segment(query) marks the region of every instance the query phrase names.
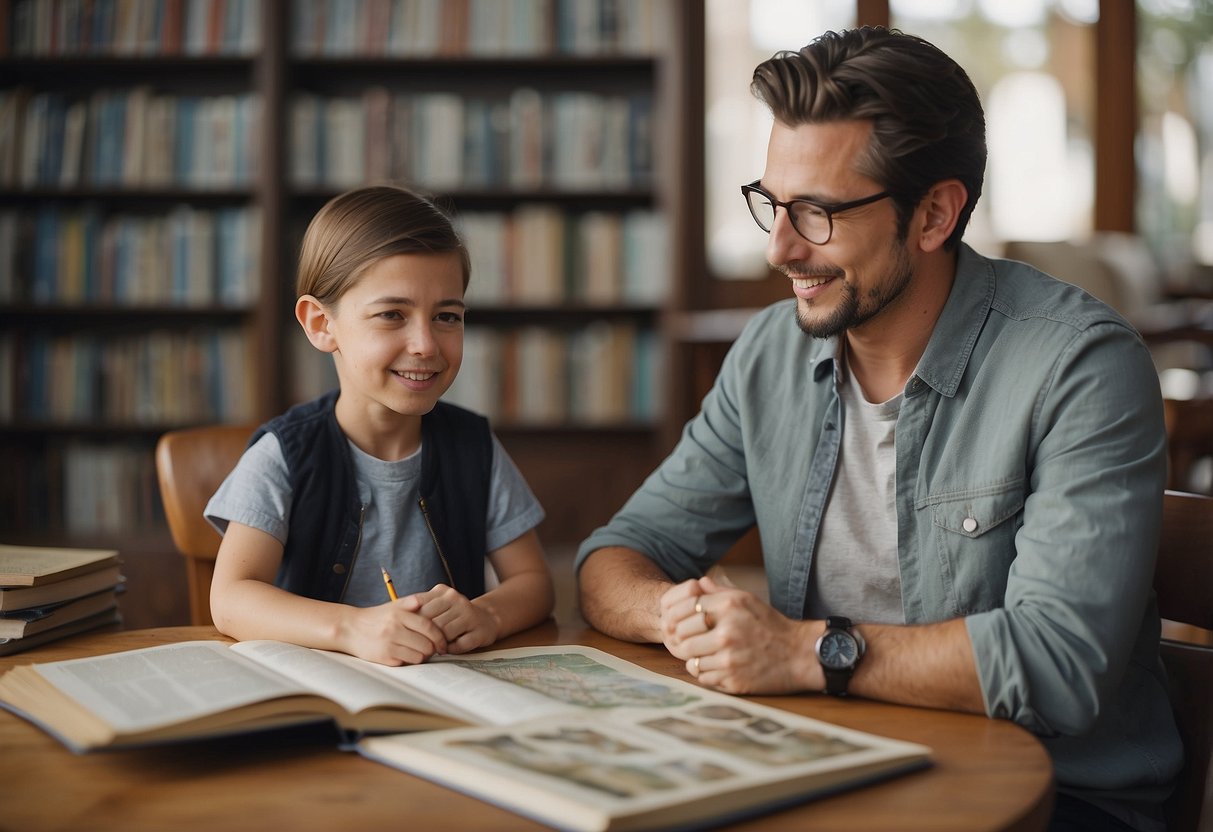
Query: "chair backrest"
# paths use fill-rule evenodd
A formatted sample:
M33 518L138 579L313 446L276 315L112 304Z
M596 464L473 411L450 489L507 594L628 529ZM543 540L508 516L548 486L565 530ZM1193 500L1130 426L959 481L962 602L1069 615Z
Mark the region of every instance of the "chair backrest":
M1204 458L1213 458L1213 398L1206 397L1188 400L1174 399L1164 399L1164 411L1168 441L1168 488L1189 491L1194 489L1192 471L1197 461Z
M1163 639L1160 650L1169 675L1171 700L1185 745L1185 767L1176 790L1167 804L1169 828L1178 832L1213 829L1213 766L1209 765L1213 749L1213 650L1203 635L1199 644ZM1169 491L1164 495L1164 517L1154 584L1161 617L1206 631L1213 630L1213 497Z
M240 458L253 431L252 426L217 425L171 431L161 436L156 447L156 466L162 500L173 541L180 554L186 558L191 623L197 625L210 624L209 592L221 536L203 517L204 506Z

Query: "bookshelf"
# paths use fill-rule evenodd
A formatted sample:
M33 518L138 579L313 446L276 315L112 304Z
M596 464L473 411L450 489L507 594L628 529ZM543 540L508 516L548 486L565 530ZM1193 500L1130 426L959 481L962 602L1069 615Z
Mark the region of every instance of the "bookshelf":
M294 261L307 219L333 194L364 182L398 181L429 191L452 208L473 252L465 364L451 396L486 413L549 513L540 533L549 547L573 545L617 508L672 445L685 413L675 412L682 381L669 323L689 294L683 280L699 256L690 252L703 162L697 112L703 10L683 0L0 0L0 450L11 473L0 488L0 537L25 541L87 540L139 553L151 583L128 592L164 596L178 569L160 512L150 451L163 430L194 424L259 421L327 388L334 379L328 358L307 348L292 319ZM177 623L158 611L134 623Z

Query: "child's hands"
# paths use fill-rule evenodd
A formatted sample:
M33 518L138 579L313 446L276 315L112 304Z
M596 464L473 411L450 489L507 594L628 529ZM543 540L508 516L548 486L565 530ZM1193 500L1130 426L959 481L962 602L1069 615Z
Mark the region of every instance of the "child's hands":
M390 666L421 663L435 654L447 652L448 644L442 629L427 616L419 612L420 603L415 595L392 602L369 608L348 607L341 634L342 651L366 660Z
M415 600L419 605L419 614L428 619L442 631L447 643L446 652L458 654L491 644L499 638L500 624L496 616L486 607L475 604L453 588L440 583L429 591L407 596L409 601Z

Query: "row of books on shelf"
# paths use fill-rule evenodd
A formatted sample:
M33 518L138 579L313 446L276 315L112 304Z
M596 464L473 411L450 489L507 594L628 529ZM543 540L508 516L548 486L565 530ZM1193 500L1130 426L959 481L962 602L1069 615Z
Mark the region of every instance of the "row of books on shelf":
M543 93L524 86L498 98L466 96L450 92L392 93L382 87L372 87L359 96L295 95L290 106L290 176L295 185L347 187L366 181L401 180L440 190L474 187L542 188L554 187L566 190L623 189L649 186L653 173L652 98L650 93L605 94L577 91Z
M0 544L0 655L6 655L87 630L119 622L118 599L123 583L119 554L116 550L68 549Z
M76 438L49 438L46 442L28 443L15 439L4 444L5 466L12 479L0 478L0 529L26 532L53 529L73 538L90 534L133 536L144 534L163 535L166 524L154 463L154 450L148 439L132 439L119 442Z
M527 56L561 54L578 56L621 55L650 55L666 41L668 26L665 4L654 0L296 0L292 7L292 50L300 56L342 56L355 55L418 57L439 55L498 56Z
M123 89L100 89L86 95L57 92L36 92L23 88L0 89L0 187L72 188L86 186L159 187L175 186L208 190L246 186L256 178L259 164L261 97L254 94L202 96L160 94L145 86Z
M666 299L669 289L667 224L662 214L645 210L618 213L594 211L574 215L549 205L523 205L509 214L470 212L459 215L455 221L470 251L472 275L467 294L473 322L476 305L553 305L570 302L598 305L629 304L655 307Z
M11 54L18 57L108 55L122 56L183 55L187 56L252 55L260 45L261 0L11 0ZM0 39L0 55L9 44Z
M29 422L39 424L157 426L220 421L239 422L252 420L253 384L249 363L252 348L245 333L231 328L196 332L154 331L148 333L113 336L94 334L50 334L44 331L0 333L0 422Z
M296 0L290 6L292 51L299 56L343 56L426 57L430 56L651 55L666 39L669 26L665 6L653 0ZM0 40L0 48L15 56L172 56L253 55L261 45L261 0L12 0L9 22L11 37Z
M505 426L611 426L655 423L661 408L665 359L654 332L629 324L598 322L577 331L563 332L547 327L532 326L509 330L470 328L466 331L462 368L445 398L488 416L490 420Z
M0 210L0 303L27 303L52 306L95 304L124 307L165 306L248 308L256 302L260 289L261 211L256 207L204 209L182 204L158 215L107 214L92 204L73 210L46 203L33 212Z

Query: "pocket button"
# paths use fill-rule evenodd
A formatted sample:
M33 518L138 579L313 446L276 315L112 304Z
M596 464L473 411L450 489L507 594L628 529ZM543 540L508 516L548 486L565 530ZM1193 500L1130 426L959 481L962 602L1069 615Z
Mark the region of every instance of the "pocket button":
M972 517L966 517L962 523L963 530L967 533L972 533L978 528L978 523L976 519Z

